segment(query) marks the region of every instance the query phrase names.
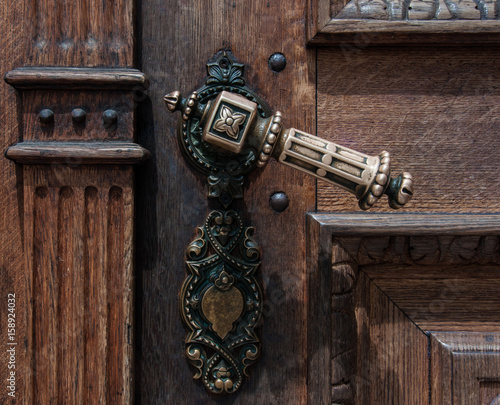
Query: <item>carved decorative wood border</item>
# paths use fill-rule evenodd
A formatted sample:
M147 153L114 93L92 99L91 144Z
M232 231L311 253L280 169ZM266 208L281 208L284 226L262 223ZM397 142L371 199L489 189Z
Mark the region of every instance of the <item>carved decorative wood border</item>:
M309 293L308 310L308 374L309 404L320 403L351 404L355 402L355 389L353 382L356 371L356 356L357 338L354 291L358 277L358 265L373 264L416 264L421 265L445 263L452 264L500 264L499 239L500 232L500 215L421 214L312 214L308 218L309 237L308 242L308 289ZM410 249L410 239L435 235L436 255L419 257L417 249ZM397 246L381 247L380 238L402 236L405 242ZM449 253L457 250L445 248L456 241L464 244L463 255Z
M498 2L479 0L464 1L440 0L429 2L414 0L395 1L363 0L309 0L307 35L309 45L341 44L348 50L354 47L359 50L372 44L413 43L455 43L459 44L498 43L500 38L500 21L498 17Z
M26 301L32 303L27 311L26 355L30 362L23 394L27 403L85 402L130 403L133 397L133 365L134 217L134 174L132 165L140 163L149 157L149 152L134 142L135 92L141 92L148 86L146 76L137 69L40 67L16 69L6 74L6 81L20 91L21 141L6 151L6 156L22 166L21 172L24 226L25 274L27 288Z

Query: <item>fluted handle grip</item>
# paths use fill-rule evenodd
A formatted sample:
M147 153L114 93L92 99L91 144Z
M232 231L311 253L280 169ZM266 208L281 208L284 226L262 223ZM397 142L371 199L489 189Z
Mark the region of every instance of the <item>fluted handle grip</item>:
M198 104L197 93L192 93L187 99L183 99L179 92L173 92L164 97L169 111L181 110L183 122L187 122L191 117L197 118L203 130L203 140L216 148L239 154L246 146L258 151L256 165L260 167L265 166L271 156L282 163L326 181L335 184L356 195L361 209L368 210L384 194L388 195L390 206L395 209L402 207L413 197L413 177L405 171L395 178L391 178L390 154L385 151L375 156L367 155L293 128L283 129L281 112L267 118L262 118L257 113L257 104L238 94L222 91L216 99L204 105Z
M315 136L292 128L285 131L284 138L281 148L276 151L278 161L284 164L339 186L356 195L359 201L360 208L364 210L369 209L385 192L389 197L389 203L391 207L396 209L401 207L411 199L413 192L413 185L411 175L405 172L395 179L390 178L390 154L385 151L376 156L370 156L328 141Z

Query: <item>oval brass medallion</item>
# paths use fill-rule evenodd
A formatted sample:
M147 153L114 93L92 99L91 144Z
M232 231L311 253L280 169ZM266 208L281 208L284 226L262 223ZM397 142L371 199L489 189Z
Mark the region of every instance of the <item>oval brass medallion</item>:
M213 284L205 293L202 299L202 311L206 319L211 322L213 331L217 333L220 338L224 339L233 327L233 323L239 319L244 307L244 303L242 293L236 288L232 286L226 290L221 290Z

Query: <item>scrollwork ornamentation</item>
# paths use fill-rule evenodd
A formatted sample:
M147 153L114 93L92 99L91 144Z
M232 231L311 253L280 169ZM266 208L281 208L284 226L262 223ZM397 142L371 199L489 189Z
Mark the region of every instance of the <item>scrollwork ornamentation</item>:
M204 239L204 231L202 227L197 228L198 232L198 237L192 242L191 242L186 251L186 255L187 255L189 259L194 260L204 256L208 247Z
M258 347L254 345L249 345L242 350L243 354L242 363L244 367L243 371L246 376L248 376L247 371L247 367L255 362L258 358L260 354Z
M241 246L241 255L245 257L248 261L255 261L260 259L260 251L259 247L257 243L253 238L253 234L254 228L248 228L245 232L245 238L243 243Z
M193 378L196 379L200 378L202 374L204 362L203 360L206 356L205 351L200 347L196 345L191 345L187 347L186 352L187 357L193 366L197 367L197 372Z
M213 174L208 177L209 191L209 197L215 198L219 198L219 199L226 209L234 198L243 198L243 186L244 180L243 176L236 176L236 177L229 175L227 172L223 171L216 174Z
M198 370L193 377L202 381L206 389L213 393L233 393L240 387L250 365L256 361L260 354L260 344L254 330L261 318L262 304L262 292L254 275L260 264L260 252L258 244L253 238L253 228L245 228L241 217L234 211L213 211L208 216L203 227L198 228L198 236L189 246L186 253L187 259L188 274L181 291L181 315L190 332L186 338L186 352L188 360Z

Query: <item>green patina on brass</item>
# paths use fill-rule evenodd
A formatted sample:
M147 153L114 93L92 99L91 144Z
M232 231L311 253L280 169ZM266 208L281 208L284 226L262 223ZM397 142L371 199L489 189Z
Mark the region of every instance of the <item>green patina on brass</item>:
M260 357L260 342L254 330L260 322L263 302L261 289L254 275L260 264L260 248L252 237L253 228L244 227L242 219L234 210L211 212L186 251L188 275L183 284L180 295L180 307L183 320L190 330L185 340L187 359L197 370L193 378L200 379L207 390L215 394L232 393L238 390L247 374L247 368ZM207 75L204 86L183 99L177 90L164 97L168 110L181 112L178 139L181 151L191 165L208 177L208 198L218 198L226 209L234 199L243 199L244 175L258 166L260 151L258 146L247 141L255 117L268 118L272 114L258 96L245 87L244 65L237 62L230 51L225 50L217 53L207 65ZM205 140L206 135L213 140L227 143L224 148Z
M186 250L188 273L180 294L182 318L191 331L186 339L186 357L197 370L194 379L201 379L207 390L213 393L233 393L240 387L248 368L260 355L260 343L253 329L258 326L262 310L262 293L254 274L260 264L260 248L252 236L253 228L244 228L242 218L234 211L214 211L210 213L203 226L198 228L198 236L191 243Z
M201 111L222 92L226 91L243 96L248 100L257 104L256 111L257 115L263 118L271 117L271 111L258 96L245 86L244 73L244 65L237 62L232 53L228 49L217 53L207 65L207 75L204 86L194 92L195 97L192 102L193 110L190 115L185 113L186 105L190 100L177 98L171 94L164 97L168 107L171 111L179 110L184 113L180 121L178 141L181 149L190 164L207 176L209 185L208 198L218 198L226 209L234 199L243 198L244 175L254 169L257 165L259 150L253 146L245 143L240 153L233 153L205 142L202 138ZM243 110L236 111L233 105L223 105L217 119L211 129L230 139L238 139L249 121L248 112Z

